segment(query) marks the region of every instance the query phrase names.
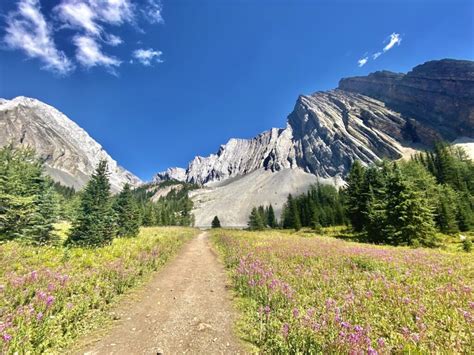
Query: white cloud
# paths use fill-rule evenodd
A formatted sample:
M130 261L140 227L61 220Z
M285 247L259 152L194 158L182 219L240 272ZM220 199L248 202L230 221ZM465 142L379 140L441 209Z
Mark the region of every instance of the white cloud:
M126 22L131 22L134 17L134 6L130 0L88 0L91 7L95 10L99 17L101 21L111 24L120 25Z
M59 20L63 22L66 27L81 29L88 33L99 37L103 29L97 22L97 14L88 3L80 0L62 0L60 4L56 6L54 10L58 15Z
M375 60L383 53L381 52L377 52L372 55L373 60Z
M100 44L93 38L85 35L78 35L73 38L74 45L77 47L76 52L76 58L84 67L90 68L96 66L104 66L108 68L112 73L115 73L114 67L120 67L121 61L114 57L106 55L102 52Z
M160 24L164 23L164 20L162 16L162 5L161 1L157 0L148 0L146 5L142 12L144 16L150 23L155 24Z
M28 57L40 59L44 64L44 69L53 71L63 75L70 73L74 68L74 66L64 53L56 48L53 37L53 31L50 25L46 21L41 12L39 0L19 0L17 11L10 12L6 17L6 24L4 42L9 49L18 49L24 51Z
M386 52L395 46L395 44L400 45L402 39L398 33L392 33L389 37L389 43L383 48L383 52Z
M137 60L142 64L146 66L150 66L153 62L160 63L164 62L161 59L162 52L157 50L154 50L150 48L151 49L139 49L134 51L132 55Z
M368 61L368 56L364 57L358 60L358 66L361 67L365 65Z
M108 45L115 46L119 45L123 43L123 40L118 36L116 36L112 34L107 34L106 38L105 40Z

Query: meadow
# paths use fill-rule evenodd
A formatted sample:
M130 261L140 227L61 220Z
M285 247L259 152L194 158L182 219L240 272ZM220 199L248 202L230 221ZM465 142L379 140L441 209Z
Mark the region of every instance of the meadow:
M240 334L264 353L350 353L354 354L421 353L474 353L474 257L469 253L418 248L375 246L302 232L292 234L282 231L265 231L259 232L214 230L212 238L231 275L234 289L239 298L238 304L242 314L238 327Z
M12 241L0 245L0 353L31 352L37 353L65 348L80 335L98 327L110 318L108 311L123 293L144 281L152 272L158 269L178 251L184 243L198 232L191 228L163 227L161 228L142 228L137 238L116 238L111 245L98 248L65 248L61 246L31 246ZM65 233L64 227L60 233Z

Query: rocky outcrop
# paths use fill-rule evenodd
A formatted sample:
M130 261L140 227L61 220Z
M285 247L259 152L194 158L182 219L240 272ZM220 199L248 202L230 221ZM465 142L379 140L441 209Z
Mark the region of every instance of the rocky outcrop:
M0 99L0 147L8 144L28 146L35 149L38 155L44 160L47 172L51 175L53 179L67 186L71 186L77 189L81 188L88 180L100 160L106 160L108 164L112 191L117 192L126 182L136 187L141 183L140 179L118 165L104 149L81 128L66 116L51 106L32 98L18 97L11 100Z
M474 137L474 61L444 59L446 60L430 61L416 67L405 75L383 71L374 73L364 77L357 77L342 79L339 84L339 89L362 94L378 99L384 102L392 109L416 120L418 122L430 127L446 140L453 140L460 136ZM437 140L439 136L430 136L429 134L421 137L427 143L433 143L428 140Z
M186 170L182 168L175 167L173 168L168 168L167 170L158 173L154 176L152 181L155 183L159 183L164 181L173 180L184 182L187 179Z
M474 61L442 60L429 62L416 67L407 74L384 71L374 73L367 76L341 79L338 89L300 96L293 111L289 116L286 128L267 131L252 139L232 139L220 148L218 152L207 157L196 157L189 165L184 175L180 169L179 180L201 184L206 184L248 174L259 169L275 172L284 169L301 169L320 178L344 177L355 159L369 164L384 158L397 159L413 152L412 146L428 147L436 141L442 139L451 141L461 136L474 137ZM163 174L164 179L172 174ZM157 179L163 178L158 174Z

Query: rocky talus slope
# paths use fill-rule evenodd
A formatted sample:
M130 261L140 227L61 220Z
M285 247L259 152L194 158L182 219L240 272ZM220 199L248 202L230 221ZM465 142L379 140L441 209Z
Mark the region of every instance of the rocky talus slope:
M79 189L86 183L100 160L106 160L109 166L111 187L114 192L118 191L127 182L134 186L141 184L140 179L118 165L116 161L85 131L66 116L53 107L35 99L23 97L18 97L11 100L0 99L0 147L8 144L28 146L35 149L39 156L45 161L46 169L53 179L67 186L71 186Z

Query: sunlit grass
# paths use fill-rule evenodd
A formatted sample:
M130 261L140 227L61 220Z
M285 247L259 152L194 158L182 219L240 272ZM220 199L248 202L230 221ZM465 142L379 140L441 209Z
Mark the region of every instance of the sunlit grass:
M474 277L474 255L459 251L449 252L438 249L413 249L405 247L374 246L336 238L319 236L307 229L291 234L279 231L250 232L218 230L213 232L213 239L231 273L235 290L241 298L242 318L240 324L240 333L264 352L273 353L404 353L472 353L474 349L474 301L473 297ZM333 235L344 231L333 229L326 234Z
M106 310L117 300L117 296L140 283L146 276L159 268L176 253L185 242L198 233L197 229L172 227L165 228L143 228L137 238L127 238L115 239L111 245L100 248L66 248L59 246L34 247L14 242L9 242L0 246L0 353L29 352L39 353L47 350L64 348L75 338L86 330L95 327L106 318ZM60 223L57 229L60 233L66 233L68 226Z

